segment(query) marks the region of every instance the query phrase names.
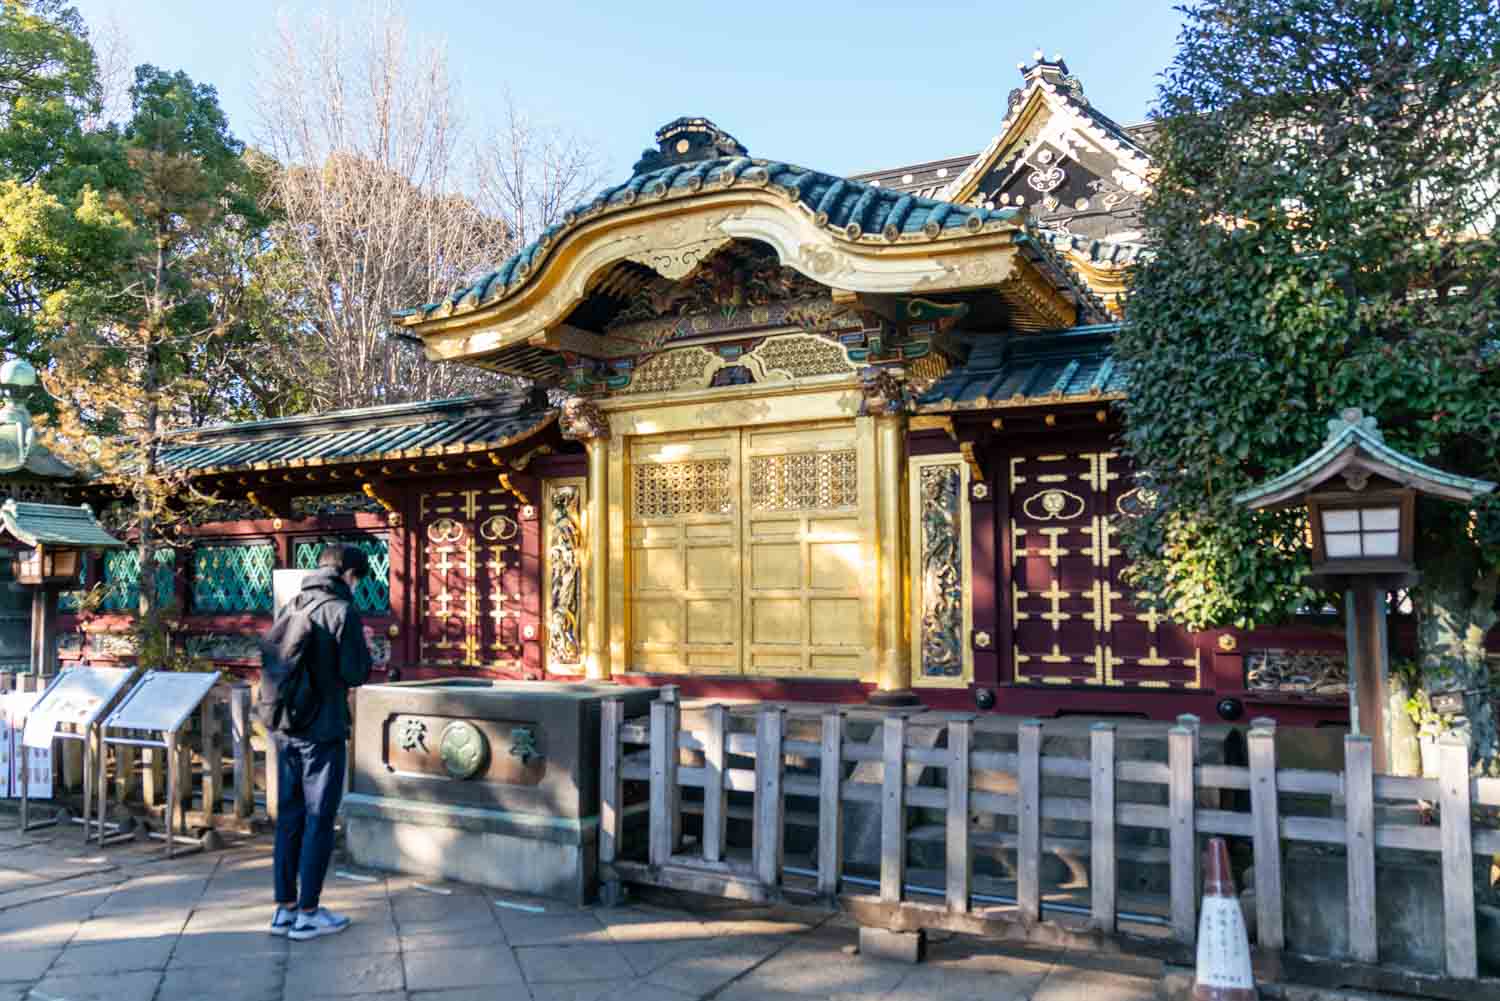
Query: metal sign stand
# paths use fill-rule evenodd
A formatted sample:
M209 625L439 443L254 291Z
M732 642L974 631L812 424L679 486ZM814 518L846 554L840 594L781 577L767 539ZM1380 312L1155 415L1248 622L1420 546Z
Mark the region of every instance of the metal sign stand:
M101 753L105 744L165 750L166 756L166 801L164 805L164 831L160 834L153 832L148 836L164 839L166 857L172 858L175 845L187 846L191 852L204 849L202 840L177 832L177 815L181 808L180 789L186 777L179 774L178 732L199 708L218 680L217 673L196 673L151 671L129 692L104 722L101 731ZM139 731L160 734L160 739L110 735L111 730ZM131 836L127 834L105 836L101 833L101 846ZM102 819L105 806L105 786L101 783L99 800Z
M62 673L54 677L29 711L22 732L21 830L28 831L53 826L65 815L60 809L51 819L31 823L29 797L30 767L25 763L26 751L45 743L48 747L60 740L76 740L83 744L83 817L70 819L83 825L85 844L90 839L91 793L94 773L104 771L102 742L92 741L98 720L114 705L133 672L128 668L98 668L83 666ZM50 732L31 734L33 723L46 726ZM102 808L98 823L104 824Z

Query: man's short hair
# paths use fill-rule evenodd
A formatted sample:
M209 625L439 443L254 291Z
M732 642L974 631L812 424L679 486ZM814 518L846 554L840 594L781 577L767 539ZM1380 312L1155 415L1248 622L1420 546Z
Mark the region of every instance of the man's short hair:
M325 545L320 554L318 564L319 568L335 568L340 575L348 571L353 571L356 577L362 579L368 575L370 567L368 556L358 547L351 545Z

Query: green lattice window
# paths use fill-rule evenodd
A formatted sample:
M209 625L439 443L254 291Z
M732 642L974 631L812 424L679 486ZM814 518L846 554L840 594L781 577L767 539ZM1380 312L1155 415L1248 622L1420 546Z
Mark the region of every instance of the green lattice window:
M354 545L364 551L370 562L370 573L359 583L354 592L355 606L362 613L372 615L387 615L390 611L389 577L390 563L387 538L382 537L356 536L296 541L294 548L293 566L298 569L315 569L319 556L326 545Z
M131 547L107 552L104 556L103 581L106 591L100 604L100 610L110 612L133 612L138 609L142 574L138 548ZM170 548L158 548L152 556L157 565L155 575L156 599L159 607L168 608L175 599L175 551Z
M193 550L193 611L200 614L223 613L270 613L273 606L272 574L276 564L276 550L272 544L199 544Z

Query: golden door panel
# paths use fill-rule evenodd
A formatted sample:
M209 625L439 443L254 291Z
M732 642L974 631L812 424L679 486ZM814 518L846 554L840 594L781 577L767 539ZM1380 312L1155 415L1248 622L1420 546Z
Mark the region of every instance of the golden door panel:
M783 428L771 427L632 440L627 481L630 564L628 582L630 670L860 678L873 674L873 600L870 532L864 510L854 422Z
M1010 582L1015 682L1153 687L1199 687L1199 658L1187 633L1136 607L1122 575L1126 565L1116 537L1114 519L1121 515L1120 500L1133 486L1124 461L1113 451L1022 456L1010 459L1010 501L1013 554Z
M690 672L721 673L738 670L739 598L739 547L737 513L739 442L735 432L636 440L630 452L629 584L630 670L671 673Z
M867 556L873 543L861 529L860 474L855 424L842 424L745 430L744 434L745 496L743 528L747 552L746 598L751 610L745 638L745 673L860 678L873 672L873 565Z

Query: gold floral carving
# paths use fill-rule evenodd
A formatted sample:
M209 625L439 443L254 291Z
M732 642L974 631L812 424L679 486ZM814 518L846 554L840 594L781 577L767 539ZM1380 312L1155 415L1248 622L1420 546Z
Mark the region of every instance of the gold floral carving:
M665 278L676 280L687 276L703 261L730 241L730 237L719 235L689 242L683 245L650 248L627 255L626 259L649 267Z
M634 469L634 516L640 518L676 517L688 514L722 514L733 510L730 483L730 461L726 458L642 464Z
M723 366L724 362L719 356L701 346L692 346L656 354L637 367L629 386L621 392L628 394L662 392L706 387L715 371Z
M858 468L856 450L834 452L807 452L753 457L750 466L750 501L752 509L758 511L833 510L856 507L858 503Z
M746 363L756 362L772 378L779 373L788 378L796 378L857 372L858 366L849 360L846 349L835 341L809 334L792 334L769 338L753 351L744 356Z

